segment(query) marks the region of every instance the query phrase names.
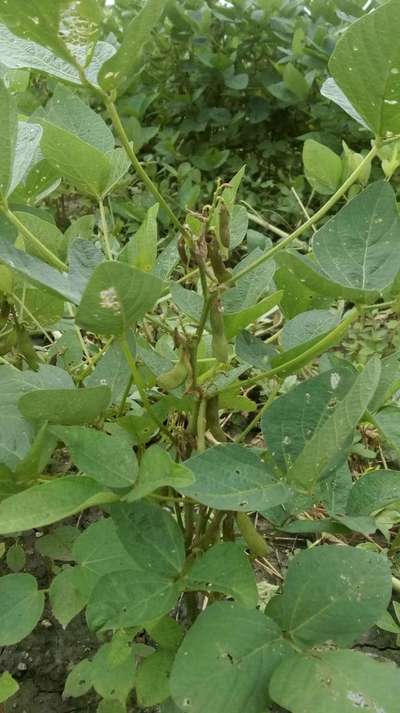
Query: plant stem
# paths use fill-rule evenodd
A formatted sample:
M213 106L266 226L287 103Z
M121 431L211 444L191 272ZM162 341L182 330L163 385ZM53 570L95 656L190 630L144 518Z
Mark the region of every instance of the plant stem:
M329 211L342 197L354 183L367 165L377 156L378 151L378 147L374 146L359 165L342 185L317 212L284 239L276 244L252 263L247 266L240 271L233 274L224 284L227 285L233 281L237 281L268 260L276 253L286 247L324 217Z
M13 223L20 233L32 241L35 245L47 258L51 262L54 267L65 273L68 269L67 265L62 261L33 234L19 219L8 207L3 205L1 209L10 222Z
M49 342L50 344L54 344L55 342L53 338L40 323L30 311L25 304L15 293L11 293L11 297L18 303L21 308L21 313L25 312L28 317L36 326L43 334Z
M136 172L148 189L156 199L167 214L175 227L180 233L185 233L185 230L176 216L160 192L139 161L126 133L115 105L110 99L106 103L106 107L109 113L116 132Z
M266 401L262 407L246 427L242 432L235 437L234 441L237 443L243 442L248 434L259 422L266 411L271 405L280 389L280 382L279 382L268 397Z
M99 207L101 222L101 226L104 243L105 251L108 260L113 260L113 257L110 245L107 221L105 213L104 205L102 197L99 200Z
M132 374L134 382L139 392L143 406L151 419L164 435L173 443L175 443L173 437L169 431L154 413L151 407L151 404L147 396L145 387L139 370L137 366L136 361L132 354L126 337L123 337L121 341L121 347Z
M201 398L198 411L197 424L197 448L198 452L204 452L206 449L205 435L206 427L206 410L207 402L206 398Z
M231 384L221 390L221 392L234 389L236 387L242 388L258 384L266 380L279 375L284 375L287 371L292 372L310 362L320 354L337 342L340 337L344 335L349 327L356 319L359 315L359 308L353 308L337 327L324 337L317 343L301 354L290 361L253 377Z

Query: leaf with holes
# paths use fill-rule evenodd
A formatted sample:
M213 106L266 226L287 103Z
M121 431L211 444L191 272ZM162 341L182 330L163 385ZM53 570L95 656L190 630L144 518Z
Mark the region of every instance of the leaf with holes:
M234 510L244 512L266 509L283 503L290 496L290 492L286 484L275 479L261 459L256 450L242 447L232 444L216 446L194 456L184 463L192 471L195 477L195 484L181 489L184 494L210 507L222 510Z
M215 603L201 614L187 634L177 654L172 670L170 684L172 696L180 710L190 713L203 713L205 709L210 713L218 713L226 709L233 713L263 713L269 699L268 691L270 678L274 670L286 654L290 652L290 646L282 637L279 627L267 617L257 610L251 611L229 603Z

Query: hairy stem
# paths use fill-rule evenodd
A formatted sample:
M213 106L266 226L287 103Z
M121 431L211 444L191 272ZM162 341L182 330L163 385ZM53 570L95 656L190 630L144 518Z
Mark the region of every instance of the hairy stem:
M374 146L359 165L342 185L317 212L290 234L267 251L252 263L247 266L240 271L235 273L232 277L225 282L226 285L233 281L237 281L271 258L274 254L288 246L310 228L320 221L330 210L345 194L354 183L367 165L377 156L378 151L378 147Z
M168 215L175 228L181 232L185 232L183 227L177 217L168 204L154 183L140 163L124 129L118 112L114 103L110 100L106 102L106 107L109 113L116 132L137 174Z

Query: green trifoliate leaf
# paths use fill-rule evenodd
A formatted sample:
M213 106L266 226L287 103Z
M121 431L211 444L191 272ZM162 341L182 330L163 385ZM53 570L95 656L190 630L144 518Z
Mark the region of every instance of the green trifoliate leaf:
M169 678L174 659L174 652L162 649L157 651L142 662L138 670L136 684L136 692L139 705L145 708L152 706L158 705L167 699L170 695L169 682Z
M394 663L381 661L355 651L321 651L308 655L295 655L285 658L273 674L270 687L270 693L274 701L292 713L347 713L357 713L362 710L368 713L395 713L400 695L400 675L399 670Z
M397 43L393 41L393 28L400 24L400 7L397 0L391 0L375 10L367 14L349 27L338 42L330 60L329 67L332 75L337 84L356 111L376 135L382 137L387 135L400 133L400 49Z
M262 432L269 450L280 469L284 472L290 469L294 462L300 455L308 442L331 414L334 407L338 400L342 400L355 381L356 373L352 367L344 362L342 368L336 370L332 369L299 384L275 400L262 418L261 423ZM341 451L338 457L343 458Z
M10 69L29 68L34 69L71 84L77 85L81 84L81 78L77 68L70 63L62 59L41 44L15 35L5 25L0 25L0 62ZM99 41L95 48L89 64L87 66L86 55L86 47L76 46L74 50L74 55L80 64L85 66L86 77L94 84L98 84L98 74L102 64L111 58L115 52L115 48L110 43Z
M120 503L112 508L112 516L117 528L117 532L124 546L138 568L148 571L151 562L151 570L161 575L176 577L181 572L185 558L185 552L182 534L175 520L169 513L158 506L142 499L142 501L128 505Z
M393 470L378 470L367 473L355 482L349 494L349 498L347 504L347 513L350 515L371 515L399 501L400 501L400 472Z
M282 594L273 605L270 613L298 646L311 646L329 641L335 642L340 646L349 645L376 623L387 608L391 595L391 574L389 562L384 556L368 551L350 547L326 545L301 552L290 563Z
M334 193L340 185L343 169L342 162L339 156L329 148L312 139L307 139L304 144L303 151L303 160L305 175L312 188L319 193L326 195L330 195Z
M97 387L87 387L83 389L38 389L22 396L18 403L18 408L26 419L34 422L47 421L52 424L73 425L87 423L92 423L104 414L110 402L111 394L110 389L104 385Z
M272 672L290 650L290 646L282 637L278 625L258 611L250 611L229 603L217 603L208 608L196 621L186 636L178 652L173 667L170 682L172 696L180 709L186 713L219 713L226 710L235 713L264 713L269 700L268 689Z
M51 583L49 591L49 597L52 610L54 616L65 629L73 618L79 614L87 603L87 599L80 590L78 585L79 581L77 577L77 568L73 567L66 567L54 577Z
M360 291L360 298L364 292L381 292L391 285L400 269L400 255L397 248L400 235L400 219L398 215L394 191L387 182L379 181L371 185L347 204L344 208L326 223L316 234L313 241L314 252L320 267L331 281Z
M378 359L372 359L367 365L343 398L337 402L333 403L334 408L331 414L320 427L316 429L310 439L306 443L303 450L294 461L288 470L287 477L290 485L302 491L312 492L315 485L334 460L341 455L342 451L368 406L378 384L380 375L380 363Z
M98 483L87 477L68 476L54 481L49 481L40 485L36 485L22 492L5 499L0 504L0 534L8 534L48 525L70 516L86 508L115 500L115 496L101 488Z
M317 309L304 312L287 321L283 327L281 340L282 346L285 352L296 348L302 345L305 350L337 326L340 320L338 312L333 310L319 310Z
M146 311L151 309L161 294L163 282L154 276L145 273L122 263L108 262L100 265L96 268L84 292L77 314L77 322L86 329L105 335L122 335L145 315Z
M4 82L0 80L0 111L2 118L2 128L0 140L0 192L5 198L8 194L12 183L12 178L17 140L17 107L15 98L10 93L5 86Z
M233 510L245 512L273 507L284 502L290 496L290 491L284 483L275 479L268 470L268 466L264 464L256 451L236 445L231 444L214 447L189 459L185 464L194 474L195 482L192 486L181 488L183 493L208 506L223 510Z
M123 570L135 569L136 565L122 544L117 534L114 523L109 517L92 524L81 534L74 544L73 549L73 558L80 565L73 570L79 570L77 584L78 590L88 599L95 585L104 575Z
M182 464L176 463L167 452L160 445L154 444L145 450L140 463L138 479L134 487L128 495L127 500L131 502L143 498L158 489L169 485L179 492L181 488L190 485L194 482L194 476L192 472Z
M132 486L136 479L138 471L138 466L136 456L132 448L125 439L117 435L109 435L104 432L84 427L56 427L51 431L68 446L73 461L81 471L107 487L114 488L128 488Z
M255 608L258 600L257 589L255 577L248 559L245 554L241 545L227 542L215 545L201 556L190 569L186 583L186 589L197 591L202 590L208 592L216 591L233 597L242 607Z
M0 579L0 646L7 646L13 645L30 634L38 622L42 614L44 603L44 594L38 590L36 579L31 574L12 574L4 576Z
M4 702L14 695L19 689L19 685L15 679L7 672L5 672L0 675L0 703Z
M122 42L115 55L102 66L99 79L101 87L107 91L114 90L118 91L128 85L137 69L144 46L151 37L151 32L159 21L166 5L166 0L147 0L143 8L130 22L126 28L124 33Z

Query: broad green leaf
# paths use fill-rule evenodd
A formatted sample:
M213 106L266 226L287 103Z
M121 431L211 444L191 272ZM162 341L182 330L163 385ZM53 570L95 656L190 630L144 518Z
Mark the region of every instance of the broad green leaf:
M49 591L49 596L52 612L63 628L66 628L73 618L79 614L87 603L87 599L82 594L77 585L77 576L74 567L64 567L52 580Z
M347 29L338 42L329 62L329 68L334 79L349 101L375 134L382 137L387 135L400 133L400 88L399 84L400 62L400 50L397 43L393 42L393 29L400 23L400 8L397 0L392 0L361 18Z
M23 234L22 239L26 252L31 255L38 257L45 262L49 262L47 255L41 248L42 245L63 260L66 258L66 243L63 235L59 229L53 224L30 213L17 211L16 214L18 218L28 231L32 233L37 239L35 241Z
M145 450L140 463L138 479L133 488L127 496L127 501L131 502L145 497L156 490L169 485L179 492L181 488L190 485L194 482L194 477L191 471L183 465L174 461L169 454L159 444L154 444Z
M63 693L63 698L74 697L79 697L85 695L92 687L91 675L92 673L92 663L87 659L83 659L76 664L69 673L67 677Z
M89 281L91 276L95 269L103 260L103 255L96 245L88 240L79 238L75 238L70 245L68 253L69 271L69 283L73 291L77 294L82 295Z
M321 95L334 102L358 123L362 125L363 127L369 129L368 125L358 113L332 77L329 77L323 84L321 88Z
M59 426L51 431L67 445L74 463L83 472L101 484L114 489L131 487L137 478L138 468L136 456L132 448L125 439L117 435L108 435L104 432L89 428L76 426L64 428Z
M7 194L7 196L11 195L16 188L24 179L34 161L36 153L39 147L42 134L42 127L36 124L19 121L17 127L17 134L11 180Z
M375 426L377 427L384 441L386 441L389 446L399 453L400 451L400 409L395 405L384 408L374 415L373 421Z
M19 204L28 204L37 203L43 200L56 191L61 183L61 177L57 172L44 158L40 158L42 154L38 151L35 155L34 160L23 180L14 191L11 197L12 201ZM39 160L35 163L37 157Z
M110 403L111 393L108 387L104 386L88 387L82 389L38 389L22 396L18 403L18 407L25 418L32 421L47 421L52 424L73 425L77 424L92 423L103 415Z
M12 32L23 38L32 40L52 50L63 59L69 61L71 56L60 30L64 12L68 12L67 7L73 3L66 0L30 0L29 8L23 0L15 0L11 8L7 0L0 0L0 18Z
M132 19L126 28L123 37L122 42L115 55L102 66L99 77L101 87L106 91L113 90L117 91L123 89L131 80L138 67L144 46L151 37L151 32L159 21L166 5L166 0L147 0L141 11Z
M159 297L164 283L154 276L148 274L124 264L115 262L108 262L100 265L96 268L86 288L77 312L77 322L85 329L105 335L122 335L139 320L152 308Z
M201 614L187 634L178 652L173 667L170 682L172 696L180 710L192 713L218 713L229 710L229 713L264 713L269 700L268 689L272 672L290 650L289 644L285 642L277 625L259 611L250 611L229 603L215 603Z
M261 422L262 431L269 451L279 467L283 472L288 471L315 433L329 417L337 400L342 400L354 382L356 374L352 367L344 362L342 368L337 370L332 369L300 383L286 393L274 400L263 416ZM339 452L339 457L343 459L343 453Z
M156 203L147 212L145 219L136 233L131 238L126 249L126 259L129 265L145 272L152 272L156 262L157 254L157 241L158 237L157 222L157 216L160 204Z
M15 573L19 572L25 568L26 562L26 556L25 551L23 547L17 543L16 543L7 549L7 554L6 559L7 565L10 570Z
M158 705L164 701L170 696L169 683L169 678L174 660L174 652L161 649L142 661L138 669L136 683L136 693L138 702L140 706L146 708Z
M239 360L247 363L254 367L263 371L267 370L270 365L270 360L272 356L276 355L277 351L272 345L267 344L260 338L253 336L249 331L243 331L236 337L235 348L236 354Z
M92 662L91 671L91 678L92 684L97 693L103 698L107 700L113 699L125 703L130 692L134 686L136 675L136 665L135 656L131 648L127 646L122 653L121 658L114 659L114 652L113 641L102 645L97 652Z
M86 142L77 135L43 118L42 123L44 132L41 144L41 148L44 156L52 167L81 191L97 198L102 196L107 185L111 166L110 157L91 144Z
M287 88L301 101L305 101L309 93L310 88L306 79L303 75L293 64L289 62L285 66L283 73L283 78Z
M88 599L95 585L103 575L123 570L135 569L135 563L128 554L117 535L116 529L113 521L109 518L97 521L88 527L77 539L73 547L73 557L80 566L73 569L78 570L76 584L82 595Z
M111 509L112 517L116 525L119 538L137 567L145 571L149 571L149 563L151 563L151 572L161 577L167 577L176 578L182 570L185 558L185 552L182 534L174 518L159 506L144 500L127 505L123 503L116 505ZM157 615L148 618L156 618Z
M379 713L394 713L397 709L400 692L400 681L399 670L393 662L380 660L356 651L320 651L309 655L293 655L284 659L273 674L270 687L270 694L274 701L293 713L356 713L361 710Z
M313 488L326 469L341 452L367 408L379 381L380 373L380 363L378 359L371 359L344 397L337 404L332 413L314 433L300 454L294 461L288 471L287 476L289 484L299 490L311 492Z
M314 253L321 268L331 280L350 288L355 288L361 291L380 292L391 285L400 269L400 256L397 248L400 234L400 224L394 191L386 181L379 181L371 185L352 200L320 229L315 236L313 242Z
M233 205L230 211L230 249L233 250L241 244L246 236L248 227L249 220L246 207L239 205Z
M60 272L41 260L15 248L8 240L0 239L0 262L10 267L29 281L40 287L44 287L53 293L75 304L79 303L80 295L72 288L66 275Z
M378 470L367 473L360 478L356 480L350 492L347 507L347 513L350 515L370 515L379 511L399 501L400 501L400 471L384 470Z
M165 616L153 623L146 623L146 629L151 639L157 643L161 648L176 651L182 641L184 634L184 630L183 626L170 616Z
M283 294L283 292L279 291L267 297L255 304L237 312L227 313L226 311L223 317L226 337L229 339L235 336L243 329L267 313L277 305L278 305Z
M201 295L194 291L184 288L178 283L171 282L171 296L177 308L196 322L199 322L201 317L204 301Z
M198 558L190 569L186 583L184 588L195 591L219 592L234 598L239 605L248 608L255 608L258 601L258 595L255 577L248 559L241 545L229 542L224 542L215 545Z
M102 630L140 626L143 626L146 621L162 616L167 613L175 606L180 590L179 584L171 577L162 576L151 571L149 565L147 571L132 569L110 573L101 578L92 591L86 610L86 617L88 625L91 630ZM155 560L149 560L150 565Z
M325 299L325 303L330 303L332 298L341 298L358 303L374 303L380 294L378 290L372 291L361 290L354 287L349 287L342 279L342 284L336 282L324 272L317 261L294 251L287 250L279 253L276 258L278 263L284 267L288 272L289 276L293 275L297 282L292 283L288 280L288 288L292 290L296 290L298 283L305 285L308 289Z
M353 547L337 545L325 545L311 549L302 551L290 562L282 594L279 598L278 622L296 644L302 646L311 646L329 641L341 646L350 645L376 623L387 608L391 595L391 574L390 565L385 556Z
M292 319L303 312L314 309L320 309L331 305L332 300L321 292L317 292L306 285L305 280L299 278L297 274L282 263L275 273L274 281L278 289L283 290L284 293L280 305L284 314L287 319ZM296 253L289 253L289 251L285 251L285 255L296 258Z
M104 198L114 190L127 173L131 165L131 162L123 148L115 148L109 156L110 162L110 168L106 183L103 189L102 198Z
M5 672L0 675L0 703L4 702L17 693L19 689L19 685L15 679L7 672Z
M337 311L329 310L310 310L297 315L292 319L286 322L283 328L281 339L282 346L285 352L304 344L304 349L308 348L308 343L312 343L335 328L339 322L339 315Z
M20 467L24 464L27 470L32 468L32 457L36 458L38 463L42 463L42 455L38 453L32 453L30 448L35 446L34 441L36 433L36 429L34 425L23 419L17 405L20 397L24 394L36 389L40 389L44 383L48 388L55 387L73 388L72 378L65 372L53 366L47 365L42 365L37 372L29 371L21 371L10 366L2 365L0 369L0 395L1 399L0 422L0 462L19 472ZM52 439L47 439L51 445ZM22 477L25 473L19 473Z
M56 88L52 98L47 105L46 110L45 119L52 124L74 135L80 139L85 143L97 149L102 153L108 155L114 150L114 138L112 132L103 119L101 115L89 107L89 105L80 99L77 94L71 91L59 83Z
M78 71L73 65L57 56L41 44L16 36L6 26L0 25L0 62L9 68L31 68L75 85L81 84L81 78ZM89 64L85 68L85 74L92 83L98 84L98 73L103 63L112 57L116 49L109 43L99 41L96 46ZM86 63L86 47L75 46L74 53L82 65Z
M76 527L69 525L57 527L50 533L38 539L35 545L36 550L43 556L58 560L69 562L73 559L72 550L72 545L79 536L80 532Z
M352 474L346 461L344 464L337 468L335 472L328 477L321 480L318 485L317 494L327 511L333 513L341 513L346 512L347 503L352 486Z
M98 483L88 477L67 476L53 481L48 481L42 484L33 486L22 492L5 499L0 504L0 533L4 535L45 526L70 516L87 508L105 503L113 502L116 498L112 493L102 490Z
M10 93L5 86L2 80L0 82L0 110L2 118L2 128L0 140L0 193L5 197L8 195L12 180L13 169L17 139L17 107L15 98Z
M268 466L263 463L258 453L254 450L233 444L228 444L211 448L187 460L185 464L195 475L195 484L181 489L184 494L208 506L222 510L232 510L245 512L270 508L282 503L289 497L290 492L284 482L275 479L268 470Z
M243 277L237 282L236 286L228 290L223 297L223 305L226 313L238 312L248 307L252 307L268 290L273 290L273 278L275 270L275 262L272 260L268 260L252 271ZM257 259L263 255L263 251L257 248L238 263L233 270L234 275L250 265Z
M374 396L369 405L369 410L373 413L383 406L388 399L393 395L400 386L400 352L398 351L381 360L381 376Z
M53 327L63 317L64 311L64 300L60 297L50 292L45 288L39 288L31 286L25 283L23 288L14 291L22 301L36 321L28 316L26 311L24 315L24 324L31 330L37 330L37 321L45 328Z
M101 385L106 385L111 389L112 397L112 403L120 403L131 378L131 372L125 356L118 342L113 342L106 352L96 364L95 368L89 376L84 380L84 384L91 387Z
M0 577L0 646L7 646L13 645L30 634L41 617L44 605L44 594L38 590L36 578L29 574L12 574Z
M340 185L343 168L341 158L328 147L312 139L307 139L304 144L303 151L303 162L305 175L312 188L320 194L329 195L333 194Z

